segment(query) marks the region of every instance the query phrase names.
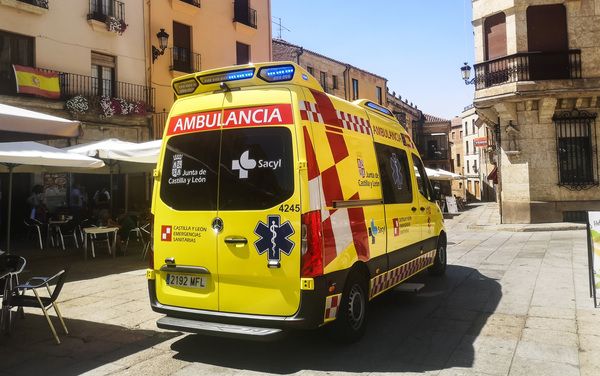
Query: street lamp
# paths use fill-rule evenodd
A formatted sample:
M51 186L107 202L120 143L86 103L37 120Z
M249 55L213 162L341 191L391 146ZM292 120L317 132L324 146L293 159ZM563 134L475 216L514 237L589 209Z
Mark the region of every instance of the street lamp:
M162 27L159 32L156 35L159 41L159 48L156 48L153 44L152 47L152 60L153 64L154 62L159 56L164 54L165 49L167 48L167 44L169 36L169 34L165 32L165 31Z
M459 69L461 70L462 78L467 86L474 83L475 81L475 76L472 80L471 78L470 80L471 66L470 67L466 61L463 66Z

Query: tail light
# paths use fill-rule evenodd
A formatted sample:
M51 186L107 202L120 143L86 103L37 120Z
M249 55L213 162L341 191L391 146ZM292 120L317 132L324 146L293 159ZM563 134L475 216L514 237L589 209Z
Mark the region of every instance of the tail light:
M323 240L321 222L321 214L319 210L306 213L302 215L301 238L301 277L313 277L323 275Z
M149 220L149 228L151 233L150 236L149 241L150 243L148 251L148 255L149 269L154 269L154 236L153 232L154 228L154 217L153 213L150 213Z

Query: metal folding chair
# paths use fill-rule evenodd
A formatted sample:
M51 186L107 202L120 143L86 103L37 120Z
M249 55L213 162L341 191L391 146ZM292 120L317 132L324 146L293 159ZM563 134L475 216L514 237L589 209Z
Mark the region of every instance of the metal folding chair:
M61 343L48 313L49 307L53 307L66 334L68 334L68 330L65 324L56 301L64 284L66 275L66 270L62 270L51 277L33 277L23 284L18 285L13 288L10 299L10 303L11 307L22 307L41 308L55 339L58 345ZM34 295L26 294L32 291ZM50 289L53 284L55 289ZM46 292L48 296L43 296Z

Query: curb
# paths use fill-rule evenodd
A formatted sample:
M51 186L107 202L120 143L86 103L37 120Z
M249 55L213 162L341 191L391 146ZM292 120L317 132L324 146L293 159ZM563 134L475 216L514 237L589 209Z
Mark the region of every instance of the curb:
M537 232L560 231L585 230L586 226L585 224L569 223L549 223L545 224L534 224L512 225L508 224L504 225L501 224L497 225L468 225L466 229L479 230L497 231L516 232Z

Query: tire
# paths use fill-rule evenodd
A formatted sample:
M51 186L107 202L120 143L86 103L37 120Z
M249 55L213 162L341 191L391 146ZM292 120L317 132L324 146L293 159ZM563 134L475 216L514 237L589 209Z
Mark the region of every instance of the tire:
M354 270L349 276L346 282L343 293L336 320L330 326L329 331L334 340L343 343L353 343L361 339L366 330L368 311L368 300L367 287L368 285L366 276Z
M430 275L436 276L440 276L444 275L446 270L447 264L447 250L446 252L447 247L446 240L445 236L440 235L437 246L437 251L435 256L434 263L429 269Z

